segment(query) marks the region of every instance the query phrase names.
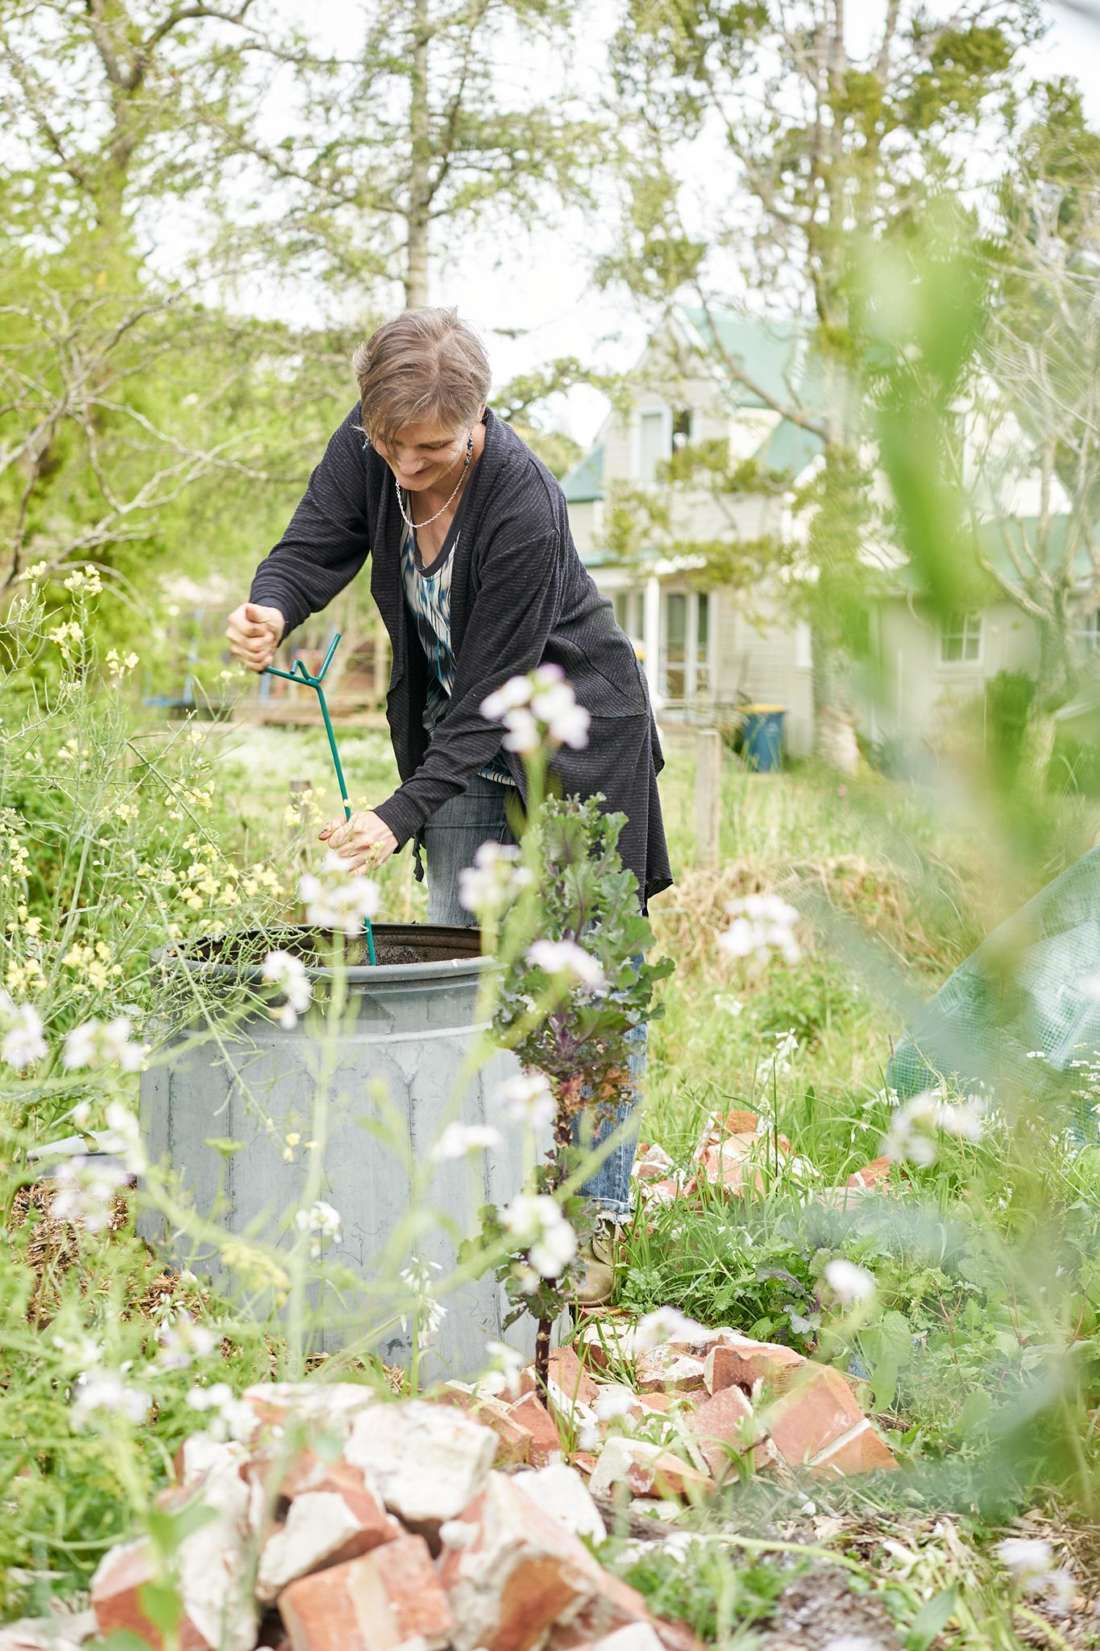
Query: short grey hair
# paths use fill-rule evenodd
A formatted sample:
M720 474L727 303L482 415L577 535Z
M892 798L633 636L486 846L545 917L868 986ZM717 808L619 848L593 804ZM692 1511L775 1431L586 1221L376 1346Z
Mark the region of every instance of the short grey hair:
M481 340L452 308L429 307L407 310L380 327L354 354L353 365L359 385L362 429L371 440L390 445L399 430L410 424L432 420L456 427L475 423L490 391L491 375L489 361Z

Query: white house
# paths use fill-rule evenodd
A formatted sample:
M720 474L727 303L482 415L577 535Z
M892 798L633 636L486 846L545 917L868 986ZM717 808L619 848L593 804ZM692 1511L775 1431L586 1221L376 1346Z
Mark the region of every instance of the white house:
M630 377L636 388L627 413L610 412L589 451L563 480L575 541L599 588L613 599L620 622L636 643L655 702L665 719L720 720L745 701L785 706L787 749L797 756L809 752L814 740L809 626L795 621L779 587L695 589L690 577L702 560L655 549L627 567L614 561L602 541L606 510L617 483L636 489L661 489L657 468L685 441L726 440L733 460L749 459L788 476L791 490L806 482L821 458L819 438L776 413L766 399L715 366L716 355L734 359L753 385L790 406L811 399L804 330L684 307L674 313L667 331L651 339ZM987 681L1001 671L1036 672L1039 646L1036 624L1007 598L942 622L919 602L900 554L889 544L864 546L867 563L889 571L892 593L874 602L870 617L887 677L874 700L855 710L871 740L916 739L936 744L962 704L983 698ZM805 537L805 519L794 516L784 496L747 495L720 501L703 488L695 495L676 489L671 537L689 543L718 538ZM1095 651L1100 641L1100 611L1082 583L1081 646ZM1028 534L1026 514L1009 524L1013 533ZM708 347L712 327L718 332L720 350Z

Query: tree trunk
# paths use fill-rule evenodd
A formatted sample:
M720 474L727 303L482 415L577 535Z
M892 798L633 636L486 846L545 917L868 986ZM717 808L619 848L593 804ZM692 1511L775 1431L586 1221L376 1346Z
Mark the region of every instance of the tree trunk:
M422 308L429 303L429 215L431 200L431 142L429 92L429 48L430 26L428 0L415 0L413 28L412 68L410 76L410 132L411 146L406 249L405 299L407 308Z

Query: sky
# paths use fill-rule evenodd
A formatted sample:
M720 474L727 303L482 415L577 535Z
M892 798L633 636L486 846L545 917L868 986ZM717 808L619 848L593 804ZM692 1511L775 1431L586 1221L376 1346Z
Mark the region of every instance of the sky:
M591 362L594 371L627 369L645 344L644 324L625 299L595 292L588 274L592 230L578 221L565 229L526 235L511 242L466 235L461 245L442 248L433 273L433 302L453 304L486 338L497 384L559 355L570 354ZM1100 124L1100 0L1096 0L1095 21L1063 5L1044 5L1051 31L1033 60L1037 77L1068 73L1082 82L1092 118ZM605 41L617 8L594 1L584 12L589 21L575 61L569 64L536 64L540 93L545 97L549 78L579 91L596 86ZM586 447L592 442L608 408L600 392L581 386L552 404L552 420ZM354 38L363 0L328 0L322 9L314 0L286 0L290 10L334 40ZM847 0L846 15L850 46L857 51L877 35L887 0ZM502 50L502 66L511 83L531 74L529 62L509 58L506 45ZM933 15L942 8L931 0Z

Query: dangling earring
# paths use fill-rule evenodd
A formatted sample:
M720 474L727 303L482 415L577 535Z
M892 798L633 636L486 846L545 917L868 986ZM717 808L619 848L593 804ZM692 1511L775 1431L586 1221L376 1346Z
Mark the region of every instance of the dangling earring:
M472 461L473 449L472 433L468 430L467 437L465 457L464 470L469 468Z

